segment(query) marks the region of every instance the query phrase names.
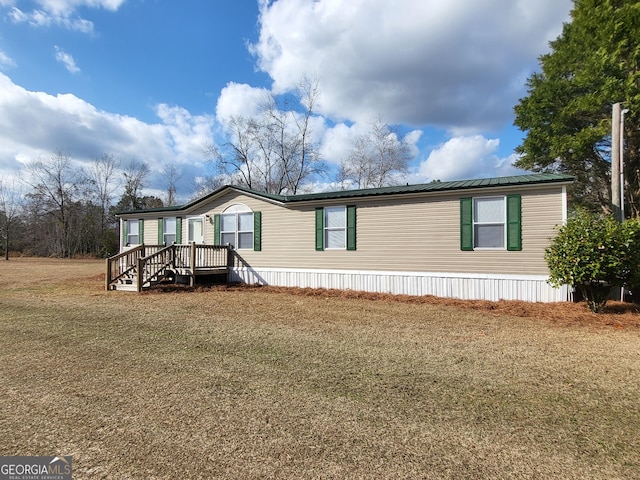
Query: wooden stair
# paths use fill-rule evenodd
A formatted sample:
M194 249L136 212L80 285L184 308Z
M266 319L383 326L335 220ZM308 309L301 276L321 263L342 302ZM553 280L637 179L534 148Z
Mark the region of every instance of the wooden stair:
M134 271L133 273L128 273L111 284L111 290L126 291L138 291L137 278ZM171 270L167 269L160 272L156 275L152 277L149 277L149 272L146 271L142 278L148 279L143 283L143 288L148 288L164 281L168 276L172 276L175 274Z
M141 245L125 251L107 259L106 290L139 291L167 281L175 282L178 276L190 276L190 284L194 285L196 275L228 274L230 246L200 245L193 243L188 245L152 246Z

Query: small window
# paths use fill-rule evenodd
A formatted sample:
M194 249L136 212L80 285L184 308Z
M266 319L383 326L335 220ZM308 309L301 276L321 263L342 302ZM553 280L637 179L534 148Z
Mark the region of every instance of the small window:
M166 245L173 245L176 241L176 217L165 217L163 220L163 243Z
M214 215L214 242L218 245L230 245L234 248L241 249L252 249L256 251L262 251L262 213L259 211L253 211L245 205L241 204L235 204L225 209L224 213Z
M140 235L139 220L127 220L127 245L136 245L140 244Z
M460 199L460 249L464 251L472 251L476 249L499 249L511 251L522 251L522 199L519 194L494 197L465 197Z
M505 224L506 220L505 213L505 201L504 197L495 197L491 198L474 198L474 248L504 248L505 242Z
M235 248L242 249L254 249L254 212L243 212L241 213L230 213L221 215L220 228L220 238L223 245L229 244Z
M356 250L356 205L349 206L327 207L317 207L315 211L315 246L316 250L321 251L326 249L341 250Z
M324 222L325 227L324 231L325 241L325 249L346 249L346 230L347 226L346 221L346 207L326 207L324 210L325 217Z
M254 226L253 213L238 213L238 248L253 248Z

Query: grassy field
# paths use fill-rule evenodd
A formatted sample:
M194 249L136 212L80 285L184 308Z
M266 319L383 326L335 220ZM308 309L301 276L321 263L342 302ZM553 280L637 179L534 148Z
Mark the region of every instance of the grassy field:
M577 312L581 322L501 313L497 305L466 309L464 303L398 301L391 298L346 298L335 294L258 288L214 288L191 292L136 293L103 291L103 261L13 259L0 265L0 455L73 455L74 479L306 478L537 479L640 479L640 330L635 313L594 317L577 305L546 306L546 311ZM542 306L518 306L519 311L534 311Z

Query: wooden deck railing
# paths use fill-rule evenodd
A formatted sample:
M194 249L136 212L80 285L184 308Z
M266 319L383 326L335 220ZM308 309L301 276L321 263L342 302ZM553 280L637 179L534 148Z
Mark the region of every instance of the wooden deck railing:
M137 266L137 262L138 258L143 258L146 246L143 244L120 253L107 259L107 269L105 281L107 290L109 290L112 284L126 277L135 273Z
M172 267L174 258L174 250L173 245L162 248L148 256L137 259L137 279L136 283L139 291L148 283L157 278Z
M159 245L140 245L107 259L106 276L105 282L107 291L119 282L127 281L136 285L138 292L145 286L149 286L153 280L157 279L168 270L177 271L190 276L192 285L194 283L195 275L199 273L210 273L216 270L227 270L229 263L230 246L204 245L192 243L187 245L174 244L169 246Z

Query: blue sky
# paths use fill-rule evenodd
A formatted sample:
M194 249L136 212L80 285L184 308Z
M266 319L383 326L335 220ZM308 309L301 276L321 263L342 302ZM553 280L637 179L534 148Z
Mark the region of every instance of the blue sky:
M288 92L305 74L317 78L322 91L314 130L326 160L334 166L347 156L353 138L377 118L400 127L414 145L415 155L409 182L485 177L520 173L512 165L522 135L513 125L513 107L526 92L525 79L538 68L538 56L548 51L548 43L560 34L563 22L568 21L572 0L462 0L455 2L440 0L237 0L232 1L104 0L0 0L0 173L5 178L24 174L24 165L60 150L70 154L80 167L107 152L125 161L135 158L151 165L150 193L163 192L162 169L174 163L182 173L179 194L188 199L197 178L212 172L202 152L207 145L223 142L224 121L230 114L252 112L265 91Z

